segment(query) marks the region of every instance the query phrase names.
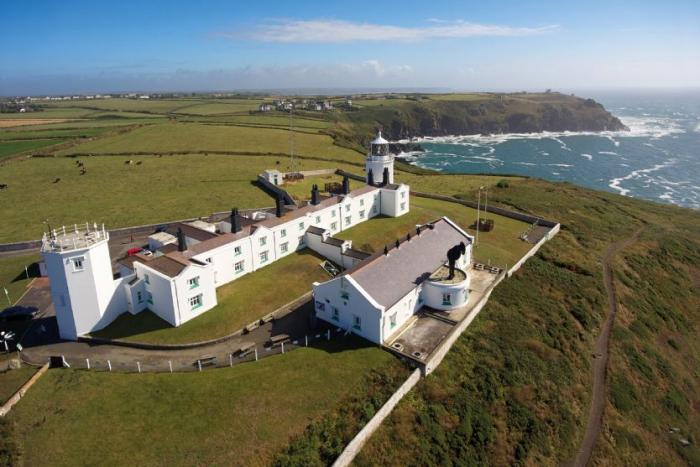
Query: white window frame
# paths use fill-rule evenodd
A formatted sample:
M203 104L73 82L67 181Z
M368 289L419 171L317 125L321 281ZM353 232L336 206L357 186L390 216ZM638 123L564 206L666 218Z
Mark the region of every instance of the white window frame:
M85 269L84 262L85 264L85 257L83 256L77 256L70 258L70 259L73 270L73 272L77 272L84 271Z
M188 303L190 307L191 310L194 310L203 306L203 294L198 294L198 295L191 297L188 299Z
M260 237L259 240L259 246L265 246L267 243L267 237Z
M337 221L336 223L335 221L331 223L331 230L337 230Z
M286 237L287 231L286 233L286 229L281 229L280 234L280 235L282 238Z
M239 274L245 271L245 262L246 261L242 260L235 263L234 264L234 272L235 274Z
M269 254L267 250L259 253L260 263L267 263L269 260Z
M305 226L305 223L303 222L299 222L298 227L299 225L299 230L304 230Z
M360 219L364 219L365 217L365 210L361 210L359 213L359 217Z
M189 279L188 280L188 285L190 289L193 289L199 287L199 276L196 276Z
M359 330L363 329L361 327L361 317L353 314L353 318L352 325L353 329Z
M288 242L283 242L285 243L280 244L280 250L283 254L284 253L288 252Z
M234 249L234 256L240 256L242 254L242 250L241 246L235 246Z

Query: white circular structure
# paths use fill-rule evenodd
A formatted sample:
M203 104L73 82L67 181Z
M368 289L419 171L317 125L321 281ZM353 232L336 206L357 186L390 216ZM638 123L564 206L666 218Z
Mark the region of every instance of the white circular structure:
M466 305L469 293L469 278L463 270L455 268L455 273L453 278L449 279L449 267L443 266L436 271L424 282L422 290L424 300L426 305L434 309L444 311L448 311L462 307Z

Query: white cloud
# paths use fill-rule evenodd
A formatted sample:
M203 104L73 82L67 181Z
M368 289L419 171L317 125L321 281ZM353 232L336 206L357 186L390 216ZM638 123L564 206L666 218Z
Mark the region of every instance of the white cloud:
M557 30L559 26L551 25L536 27L518 27L472 23L463 21L447 21L429 20L430 25L422 27L407 27L336 20L315 19L317 20L281 20L269 21L245 32L218 33L219 36L237 39L250 39L263 42L292 43L316 42L335 43L363 41L418 41L433 38L460 38L494 36L506 37L539 35Z

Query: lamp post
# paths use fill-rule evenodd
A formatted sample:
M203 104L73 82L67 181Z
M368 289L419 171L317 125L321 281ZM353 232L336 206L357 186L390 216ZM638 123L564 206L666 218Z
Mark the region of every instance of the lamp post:
M0 341L1 339L4 344L5 350L5 352L9 353L9 348L8 341L13 340L15 335L14 332L8 331L7 332L3 331L1 332L0 333Z

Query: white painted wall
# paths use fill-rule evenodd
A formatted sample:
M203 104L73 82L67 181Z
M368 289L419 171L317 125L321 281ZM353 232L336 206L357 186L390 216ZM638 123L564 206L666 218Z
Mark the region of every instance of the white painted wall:
M449 284L427 281L423 283L423 295L426 305L439 310L447 311L462 307L466 305L468 299L469 283L469 277L465 280L456 284ZM443 294L450 295L450 305L443 304Z
M407 213L410 209L410 190L408 185L401 184L397 189L391 189L381 188L381 214L392 217L397 217Z
M371 155L366 158L365 172L366 170L366 177L368 177L369 171L372 170L375 183L381 183L383 180L383 176L384 168L389 168L389 183L393 183L394 178L393 173L394 159L393 155L382 156L376 155Z
M395 332L414 314L418 311L423 304L421 300L422 296L421 288L423 286L419 285L412 290L405 296L395 304L391 306L388 310L384 312L382 319L382 342L386 341L391 335ZM392 327L392 316L396 314L396 324Z
M378 344L382 344L381 327L381 320L383 307L372 300L350 276L341 276L324 283L314 283L313 290L314 303L317 317L344 329L349 329L353 333ZM353 316L358 316L360 320L360 328L354 328L353 323ZM338 308L338 320L333 318L333 307ZM341 292L347 292L347 298L343 298Z
M173 279L174 288L176 293L175 297L179 312L179 321L177 325L180 325L204 313L217 305L217 300L213 276L214 271L210 265L202 266L192 264L185 269L179 276ZM189 298L202 294L202 305L193 309L189 302ZM189 284L189 279L199 277L199 286L192 288Z

